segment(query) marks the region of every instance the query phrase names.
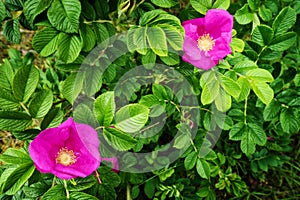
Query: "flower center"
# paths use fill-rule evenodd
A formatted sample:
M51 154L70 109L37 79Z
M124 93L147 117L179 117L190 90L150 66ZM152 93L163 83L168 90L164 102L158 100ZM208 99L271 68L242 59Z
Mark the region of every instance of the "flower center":
M215 44L215 40L210 37L209 33L207 34L205 34L199 37L197 41L198 43L198 48L202 51L208 52L209 51L213 49L211 48L213 48Z
M70 150L70 151L65 147L63 148L61 148L57 154L56 160L56 164L57 163L61 164L65 166L69 166L75 163L76 163L77 159L76 161L76 156L73 151L74 150Z

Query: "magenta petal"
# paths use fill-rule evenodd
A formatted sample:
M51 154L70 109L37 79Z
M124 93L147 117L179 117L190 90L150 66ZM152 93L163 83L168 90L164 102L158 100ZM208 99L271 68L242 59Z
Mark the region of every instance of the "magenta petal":
M183 45L183 49L184 53L188 55L188 57L190 57L196 59L194 58L199 58L201 52L197 45L197 41L196 43L192 38L188 37L185 37Z
M201 52L197 45L197 42L188 37L185 37L183 47L184 54L182 57L182 59L186 62L188 62L195 66L195 67L207 70L211 68L216 65L215 63L208 55L206 56L204 52Z
M208 33L214 38L212 39L216 39L219 37L221 37L221 35L223 32L227 32L231 33L232 32L233 24L233 17L228 11L219 9L210 9L212 10L208 10L207 14L205 16L205 29L206 33Z
M64 141L62 140L58 140L55 138L60 137L60 128L51 128L43 131L30 143L29 148L29 152L32 159L37 169L44 173L50 172L51 170L55 165L55 158L60 148L64 145Z
M83 144L90 153L90 154L94 156L95 159L100 160L100 156L99 149L100 142L98 138L98 135L95 129L94 130L91 126L84 124L75 123L76 128L78 132L78 134Z
M185 33L186 37L192 38L195 41L197 41L200 35L204 34L204 18L198 18L196 19L188 20L183 22L182 24L185 30Z
M209 54L213 60L218 60L222 59L232 52L230 47L231 37L228 37L229 34L227 33L222 33L222 37L218 38L215 42L215 44L214 48L210 51L209 50Z

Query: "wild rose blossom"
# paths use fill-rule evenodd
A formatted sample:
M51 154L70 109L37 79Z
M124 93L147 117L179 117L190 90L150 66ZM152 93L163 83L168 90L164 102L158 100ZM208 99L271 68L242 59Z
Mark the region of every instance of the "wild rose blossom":
M71 117L69 119L56 128L50 128L43 131L32 141L29 147L29 153L37 169L42 173L51 173L62 179L70 179L80 177L86 177L88 176L99 167L100 163L99 141L97 133L93 128L88 125L84 124L75 123Z
M230 45L232 38L233 16L229 14L226 10L216 9L212 9L207 12L204 18L198 18L190 20L184 21L182 24L185 30L185 36L183 46L183 50L184 54L182 57L183 60L190 63L198 68L201 68L207 70L215 66L219 63L219 60L223 59L227 55L231 53Z

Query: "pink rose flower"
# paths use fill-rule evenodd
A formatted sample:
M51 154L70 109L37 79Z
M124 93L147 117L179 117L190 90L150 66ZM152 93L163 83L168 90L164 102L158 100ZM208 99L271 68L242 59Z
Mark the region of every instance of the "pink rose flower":
M207 70L213 67L219 63L219 60L223 59L227 55L231 53L230 45L232 38L233 16L229 14L226 10L216 9L210 9L207 13L204 18L200 18L184 21L182 24L185 30L185 36L183 46L183 50L184 54L182 57L183 60L190 63L198 68L201 68Z
M33 140L29 146L29 153L37 169L42 173L51 173L62 179L70 179L80 177L86 177L88 176L99 167L100 163L99 141L97 133L90 125L75 123L71 117L69 119L56 128L50 128L43 131Z

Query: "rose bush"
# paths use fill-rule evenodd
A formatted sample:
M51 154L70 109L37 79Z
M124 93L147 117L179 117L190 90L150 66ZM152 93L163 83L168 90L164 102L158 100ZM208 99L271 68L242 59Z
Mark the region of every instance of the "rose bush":
M0 137L0 199L188 199L299 199L299 126L299 96L300 74L299 21L300 5L299 0L243 0L239 1L221 0L198 1L194 0L144 0L140 1L132 0L6 0L0 2Z

